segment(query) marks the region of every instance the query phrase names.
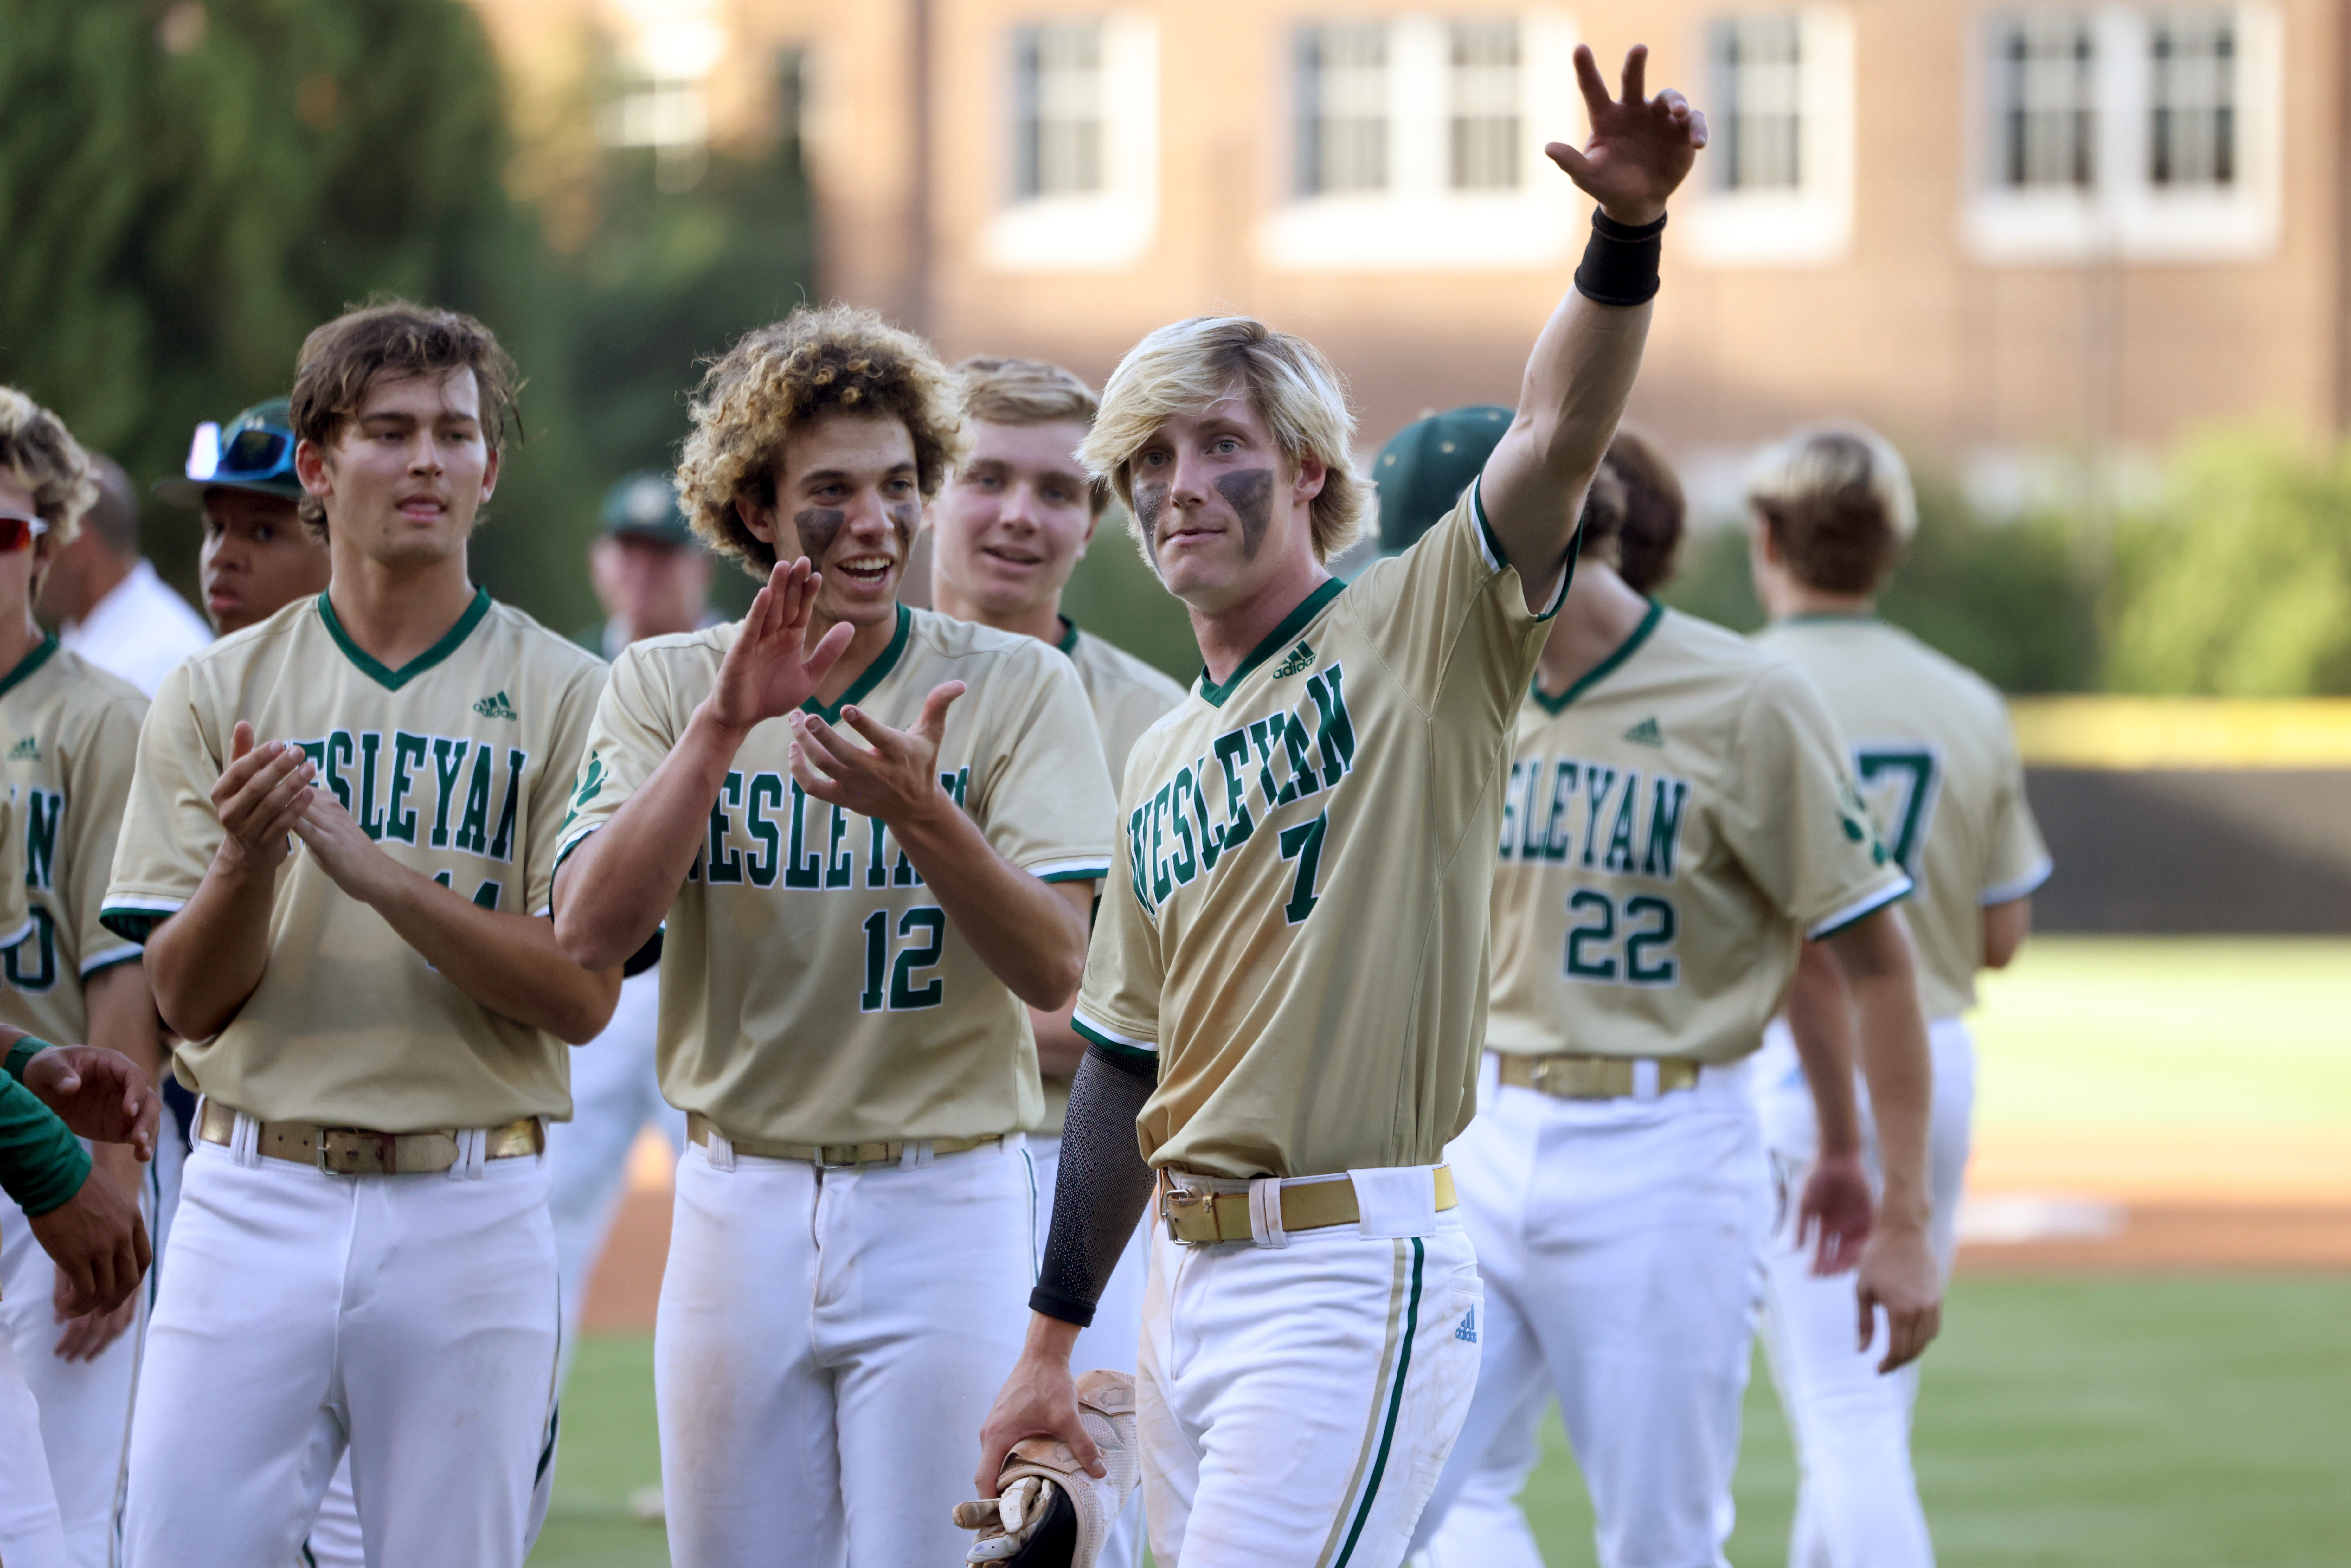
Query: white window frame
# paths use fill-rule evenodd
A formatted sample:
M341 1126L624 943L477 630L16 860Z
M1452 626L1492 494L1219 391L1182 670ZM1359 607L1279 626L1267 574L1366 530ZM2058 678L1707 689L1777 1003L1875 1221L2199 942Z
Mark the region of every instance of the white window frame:
M2153 78L2151 26L2158 14L2193 5L2104 4L2081 6L2093 25L2097 120L2094 179L2088 187L2017 191L2001 185L1994 44L2005 9L1982 11L1968 22L1969 97L1973 123L1960 230L1962 244L1974 259L1997 266L2101 262L2200 263L2260 260L2275 253L2280 235L2284 26L2280 10L2267 0L2208 7L2233 12L2236 23L2235 179L2227 190L2158 187L2149 174Z
M1850 9L1843 5L1792 5L1776 14L1794 16L1799 27L1800 73L1799 184L1792 190L1733 190L1716 185L1702 157L1688 189L1688 242L1694 260L1718 268L1821 267L1841 261L1852 248L1855 200L1855 24ZM1708 73L1707 90L1712 92L1713 23L1732 18L1730 15L1708 17L1696 51Z
M1256 249L1260 264L1276 272L1353 272L1520 270L1558 266L1580 249L1591 204L1540 152L1545 141L1582 141L1585 127L1571 57L1578 37L1568 14L1552 8L1517 9L1505 3L1454 15L1415 13L1389 16L1389 186L1384 192L1326 196L1301 195L1297 192L1296 103L1290 100L1281 120L1293 129L1279 150L1282 202L1258 225ZM1450 26L1454 21L1514 19L1520 26L1521 158L1518 190L1456 191L1450 185ZM1284 59L1292 58L1296 32L1284 27ZM1295 94L1295 78L1285 78L1284 93Z
M1086 273L1126 270L1147 257L1157 237L1159 147L1157 26L1152 18L1134 12L1020 16L1011 18L1015 26L1094 21L1102 28L1102 69L1105 111L1102 126L1102 189L1091 193L1023 198L1017 192L1015 164L1019 105L1012 27L1004 32L997 131L1002 204L981 226L977 247L982 267L1002 274Z

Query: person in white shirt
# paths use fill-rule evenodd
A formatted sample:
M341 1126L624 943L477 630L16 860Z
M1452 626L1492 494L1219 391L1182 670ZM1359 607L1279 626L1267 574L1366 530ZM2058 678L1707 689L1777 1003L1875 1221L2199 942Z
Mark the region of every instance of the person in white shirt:
M44 618L60 624L60 644L104 671L130 682L152 699L165 675L183 660L212 641L211 628L139 553L137 495L128 476L111 458L92 455L92 476L99 482L100 498L84 516L77 536L57 552L42 588L37 610Z

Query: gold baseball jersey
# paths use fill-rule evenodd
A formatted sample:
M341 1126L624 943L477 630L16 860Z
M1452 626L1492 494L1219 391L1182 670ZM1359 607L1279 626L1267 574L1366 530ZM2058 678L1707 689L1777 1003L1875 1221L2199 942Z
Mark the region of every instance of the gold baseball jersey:
M1141 1148L1151 1164L1228 1177L1295 1176L1433 1163L1471 1116L1487 1004L1488 904L1511 722L1547 631L1485 521L1474 488L1410 550L1316 590L1219 685L1202 674L1185 702L1137 742L1123 775L1124 872L1104 893L1075 1023L1097 1045L1158 1053L1158 1082L1138 1122Z
M89 1024L82 984L103 968L141 957L140 946L106 929L100 919L131 784L145 698L133 685L95 667L50 637L0 679L0 758L22 838L22 873L32 930L0 957L0 1020L54 1043L87 1043ZM0 918L0 928L14 929L17 923Z
M1974 976L1982 964L1982 908L2028 896L2053 868L2026 799L2023 774L2004 701L1989 683L1902 630L1871 616L1806 616L1779 622L1758 635L1760 644L1802 665L1819 685L1850 745L1854 768L1881 838L1918 886L1907 914L1919 954L1924 999L1930 1019L1955 1018L1974 1004Z
M24 940L34 930L20 846L16 835L20 806L15 801L0 795L0 947L12 948Z
M1627 642L1561 695L1531 690L1517 729L1493 888L1495 956L1489 1045L1499 1051L1733 1061L1756 1050L1791 981L1803 936L1824 936L1906 894L1910 881L1879 843L1847 768L1844 742L1823 699L1801 668L1719 627L1655 605Z
M482 591L442 641L397 671L386 668L350 641L325 594L301 601L194 654L164 681L141 730L130 805L106 901L109 928L140 938L193 895L224 833L208 795L229 761L235 722L251 721L256 739L298 741L319 768L319 781L394 861L493 910L534 915L548 911L557 835L606 671L600 660ZM218 1037L179 1046L175 1072L187 1086L255 1116L395 1132L492 1125L527 1114L569 1115L568 1049L553 1037L490 1011L441 976L371 907L345 894L298 844L278 877L267 966L257 989Z
M705 842L668 914L663 950L658 1061L664 1098L733 1136L813 1144L982 1136L1033 1126L1043 1110L1029 1014L949 920L884 823L810 799L789 774L790 726L780 718L759 725L743 743L711 812ZM957 679L969 688L949 709L936 763L942 782L1008 862L1047 882L1101 880L1107 873L1114 801L1085 697L1071 662L1044 643L900 606L893 643L832 706L807 705L831 724L850 704L893 728L914 725L931 689ZM740 622L633 643L621 657L597 716L559 852L566 854L631 798L677 741L740 632Z
M1125 761L1140 735L1185 699L1185 689L1153 666L1080 628L1063 615L1064 634L1058 645L1076 668L1101 737L1113 789L1121 787ZM1045 1136L1059 1136L1063 1127L1072 1079L1067 1075L1044 1075L1045 1113L1029 1131Z

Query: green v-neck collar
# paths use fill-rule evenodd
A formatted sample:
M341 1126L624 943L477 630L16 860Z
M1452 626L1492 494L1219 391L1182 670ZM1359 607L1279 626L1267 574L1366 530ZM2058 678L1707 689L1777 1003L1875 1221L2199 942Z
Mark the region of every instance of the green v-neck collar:
M52 633L46 636L38 645L21 659L15 667L0 677L0 696L4 696L40 669L59 648L58 637Z
M322 621L339 648L356 668L387 690L397 691L406 684L441 664L462 645L487 614L493 602L486 588L477 586L475 597L447 633L429 649L395 672L359 647L340 622L327 593L322 591L315 601Z
M1664 606L1652 600L1647 612L1639 624L1617 648L1556 697L1546 695L1540 687L1540 675L1531 689L1532 700L1555 716L1589 689L1624 664L1652 633L1665 613Z
M893 637L886 648L832 705L820 705L812 695L802 703L800 711L820 717L827 725L838 725L842 708L861 701L886 678L900 660L910 636L913 612L902 602L896 606L897 615Z
M1080 638L1079 628L1069 616L1063 614L1059 617L1062 629L1062 634L1056 645L1059 651L1073 658L1079 645Z
M1197 693L1213 706L1220 706L1258 666L1280 652L1347 585L1335 576L1325 580L1302 600L1278 626L1264 638L1222 685L1212 682L1205 664L1197 680Z

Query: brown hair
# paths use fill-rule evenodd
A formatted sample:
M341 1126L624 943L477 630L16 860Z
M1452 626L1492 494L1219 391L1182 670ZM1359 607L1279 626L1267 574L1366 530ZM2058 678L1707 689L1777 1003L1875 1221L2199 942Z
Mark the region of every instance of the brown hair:
M71 539L81 517L98 498L99 486L92 475L90 458L57 415L14 387L0 386L0 470L5 470L32 496L37 515L48 525L51 549Z
M964 390L963 410L966 419L1017 427L1072 422L1091 430L1100 410L1100 398L1083 380L1060 366L1039 361L977 356L962 361L955 369ZM1090 512L1099 518L1113 497L1109 484L1099 476L1090 476Z
M471 316L395 298L377 298L314 329L303 342L290 399L290 421L296 435L326 450L360 410L371 388L381 379L413 376L437 380L459 371L471 371L476 383L481 427L491 452L500 451L510 428L519 432L516 403L522 384L514 363L487 328ZM328 531L324 508L318 497L306 493L298 506L302 521L318 538Z
M888 324L877 312L835 304L796 308L786 319L751 331L709 366L690 410L694 428L685 442L676 476L679 502L697 535L756 576L766 577L777 561L773 545L752 535L736 509L738 497L772 507L789 437L815 419L832 413L897 418L907 430L914 449L919 492L926 500L935 495L963 451L961 397L957 383L922 339Z
M1594 473L1586 492L1581 515L1577 543L1578 557L1616 564L1621 531L1625 518L1626 495L1624 481L1604 463Z
M1859 425L1834 425L1802 430L1790 439L1749 489L1749 500L1798 580L1823 592L1860 595L1874 592L1891 571L1917 528L1916 502L1907 467L1898 453L1877 434Z
M1603 466L1617 476L1625 491L1625 516L1619 533L1617 570L1628 585L1646 595L1672 578L1686 523L1686 501L1678 478L1657 445L1639 432L1620 428L1610 446Z

